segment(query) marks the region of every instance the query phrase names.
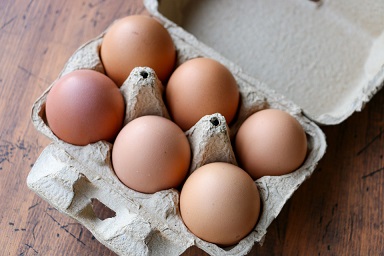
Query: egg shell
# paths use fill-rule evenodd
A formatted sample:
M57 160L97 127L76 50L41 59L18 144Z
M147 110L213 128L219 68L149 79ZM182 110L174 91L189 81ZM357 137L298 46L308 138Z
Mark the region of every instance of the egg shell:
M171 38L167 30L158 22L154 19L146 15L130 15L118 20L110 26L105 35L100 51L100 55L106 71L106 74L120 87L124 81L128 76L133 68L137 66L149 66L155 70L160 80L165 81L169 76L174 68L176 52Z
M235 138L234 145L236 155L241 167L251 175L255 179L268 175L281 175L289 173L297 169L303 162L306 156L307 148L307 144L306 135L300 124L290 115L283 111L275 109L264 109L253 114L244 121L237 133Z
M184 184L180 194L180 210L182 218L186 226L196 235L205 240L224 246L230 246L237 243L252 230L257 222L260 210L260 199L257 187L250 176L242 169L232 164L220 162L215 162L204 165L191 174Z
M168 109L172 118L184 131L190 129L203 115L211 114L218 112L225 116L227 123L231 123L235 116L237 111L239 100L239 94L237 85L233 76L227 68L220 63L210 58L195 58L185 62L176 69L172 74L166 86L165 95Z
M112 153L112 162L115 173L126 186L137 191L145 193L153 193L166 189L178 187L184 180L189 169L191 152L189 143L183 131L173 122L168 119L154 115L146 115L133 120L123 127L114 141Z
M45 122L45 103L47 95L52 85L35 102L32 109L32 121L38 131L50 138L54 142L45 148L29 173L27 180L28 186L57 209L80 222L103 244L120 255L146 255L150 254L165 255L177 255L194 245L211 255L245 255L250 251L255 243L262 243L268 227L294 192L312 173L325 151L326 146L324 134L316 124L303 115L301 109L292 102L271 90L263 83L242 73L241 69L169 22L165 24L170 33L177 49L178 65L189 59L201 56L215 59L230 69L238 84L241 100L236 120L228 127L223 116L216 114L203 117L192 128L185 132L192 148L192 160L190 173L203 164L219 161L236 163L231 144L231 140L244 120L253 113L261 109L272 108L285 110L298 120L308 136L308 155L302 166L291 174L280 176L265 176L255 181L260 193L262 209L258 223L252 231L236 245L226 248L204 241L188 231L183 223L178 209L179 195L176 189L165 190L152 194L145 194L134 191L123 185L113 173L110 158L112 144L102 141L84 146L76 146L63 142L54 135ZM162 85L153 70L145 67L137 67L131 73L129 77L120 88L126 101L126 123L139 116L151 113L162 116L169 117L161 97ZM104 33L80 47L69 59L58 77L82 67L105 73L98 54ZM92 209L92 198L97 199L116 212L116 216L103 220L98 219ZM155 4L150 1L146 4Z
M47 122L56 135L66 142L77 145L85 145L102 139L112 141L116 136L122 127L124 116L124 102L123 97L115 83L110 78L99 72L91 70L76 70L58 80L55 85L47 96L46 109Z

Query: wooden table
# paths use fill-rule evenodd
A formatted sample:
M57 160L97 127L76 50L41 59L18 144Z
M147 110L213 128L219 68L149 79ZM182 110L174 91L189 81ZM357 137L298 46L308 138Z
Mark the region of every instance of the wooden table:
M31 0L1 0L0 7L0 85L0 245L1 255L115 255L100 243L84 227L57 211L27 188L26 178L31 168L44 147L48 145L49 140L36 131L30 120L30 111L33 103L56 77L71 54L83 43L96 36L108 26L114 19L131 14L146 12L140 0L131 1L121 0L110 1L98 0L82 1L70 0L66 1L56 0L43 1ZM255 246L249 255L384 255L384 158L384 91L380 90L362 112L353 114L349 119L339 125L323 128L329 145L325 156L320 162L317 169L311 178L303 184L285 206L280 214L270 227L263 247ZM196 248L186 250L185 255L206 255L202 251Z

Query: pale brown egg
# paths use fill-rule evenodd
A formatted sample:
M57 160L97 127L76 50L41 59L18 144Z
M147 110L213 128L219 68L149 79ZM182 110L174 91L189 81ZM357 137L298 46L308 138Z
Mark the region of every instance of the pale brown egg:
M242 168L246 171L255 179L268 175L271 176L287 174L297 169L302 164L305 159L307 150L307 143L306 134L300 123L293 117L285 111L274 109L266 109L255 113L246 119L244 123L240 126L235 139L235 150L237 158Z
M187 179L182 189L180 196L180 210L183 221L190 231L203 240L217 244L221 246L227 246L235 244L251 232L257 222L260 211L260 196L256 185L250 176L240 168L234 165L226 163L214 162L203 166L194 171Z
M232 121L236 114L239 102L239 90L235 79L230 71L223 65L217 61L209 58L196 58L187 61L180 65L172 74L166 87L166 100L168 108L173 119L184 131L189 129L204 116L210 114L219 113L224 116L228 124Z
M168 78L173 70L176 59L176 51L171 37L167 30L157 21L149 16L139 15L131 15L123 18L114 22L104 35L100 51L101 59L106 71L106 74L120 87L129 75L133 68L143 66L152 68L161 81L165 82Z
M123 97L120 91L114 82L105 75L99 72L91 70L76 70L60 78L49 91L46 102L46 114L48 125L56 136L65 142L76 145L85 145L102 140L112 141L120 130L123 124L125 106Z
M127 124L120 132L117 137L113 146L112 153L112 161L114 170L120 181L130 188L137 191L145 193L154 193L158 191L171 188L175 188L183 182L188 172L191 156L190 146L187 138L180 128L173 122L165 118L157 116L144 116L135 119Z

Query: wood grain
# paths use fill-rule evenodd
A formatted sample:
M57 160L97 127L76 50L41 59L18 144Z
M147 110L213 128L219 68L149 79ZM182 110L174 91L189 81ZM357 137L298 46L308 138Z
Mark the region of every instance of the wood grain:
M88 1L60 0L39 1L35 0L2 0L0 4L0 61L0 241L1 255L116 255L101 244L80 224L60 213L28 189L26 185L26 177L40 153L49 143L48 139L36 131L30 120L30 111L33 103L56 77L69 57L79 46L100 33L115 19L131 14L146 12L141 0L128 1L122 0L109 1L99 0ZM313 176L303 184L285 206L280 214L270 227L263 246L256 245L249 255L384 255L384 218L383 214L384 200L383 196L384 178L384 91L380 90L369 103L362 112L354 114L340 125L323 127L329 145L325 156L320 162ZM189 248L184 255L207 255L197 248Z

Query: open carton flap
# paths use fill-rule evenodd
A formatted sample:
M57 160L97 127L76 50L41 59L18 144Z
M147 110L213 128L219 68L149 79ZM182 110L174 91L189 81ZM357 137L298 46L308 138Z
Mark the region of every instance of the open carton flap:
M331 1L327 0L314 1L308 0L235 1L225 0L196 1L182 0L158 0L158 17L168 19L196 37L200 41L240 67L243 72L265 83L269 87L301 107L308 117L320 124L336 124L342 122L355 111L359 111L383 85L384 75L384 2L373 0L364 1L350 0Z

